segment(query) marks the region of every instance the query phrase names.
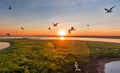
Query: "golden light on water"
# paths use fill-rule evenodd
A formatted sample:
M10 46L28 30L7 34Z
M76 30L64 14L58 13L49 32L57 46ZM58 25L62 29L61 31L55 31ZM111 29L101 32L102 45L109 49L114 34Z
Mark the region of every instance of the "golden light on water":
M65 38L64 37L60 37L60 40L64 40Z

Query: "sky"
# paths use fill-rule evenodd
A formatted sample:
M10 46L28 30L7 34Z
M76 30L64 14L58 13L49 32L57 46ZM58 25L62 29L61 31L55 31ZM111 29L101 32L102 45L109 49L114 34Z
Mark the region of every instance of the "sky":
M9 33L13 35L58 35L58 32L61 30L68 32L68 28L69 30L72 26L73 27L77 30L71 32L71 34L66 33L68 34L65 35L72 36L76 35L79 36L120 36L120 0L0 0L0 35L4 35L7 33ZM107 12L103 9L106 8L108 9L113 6L117 6L111 10L114 12L110 13L104 13ZM53 27L52 23L59 23L57 27ZM25 30L21 30L20 27L24 27ZM10 5L12 8L11 10L7 8L9 8ZM51 30L48 30L48 27L51 27ZM90 25L88 28L87 25Z

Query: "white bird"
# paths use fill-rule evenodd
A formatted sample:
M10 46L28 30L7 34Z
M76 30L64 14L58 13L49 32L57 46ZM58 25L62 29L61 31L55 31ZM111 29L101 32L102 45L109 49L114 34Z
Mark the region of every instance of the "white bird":
M111 10L116 6L114 6L109 9L104 8L106 11L106 13L110 13L114 11Z
M75 66L76 70L75 68L76 71L81 71L81 69L77 66L79 66L77 62L75 60Z

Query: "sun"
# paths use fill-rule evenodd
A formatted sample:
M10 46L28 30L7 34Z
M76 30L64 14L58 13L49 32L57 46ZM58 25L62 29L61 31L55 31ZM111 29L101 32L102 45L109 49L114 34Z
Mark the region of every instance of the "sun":
M67 35L65 34L67 33L63 30L60 30L58 33L58 35L63 36Z

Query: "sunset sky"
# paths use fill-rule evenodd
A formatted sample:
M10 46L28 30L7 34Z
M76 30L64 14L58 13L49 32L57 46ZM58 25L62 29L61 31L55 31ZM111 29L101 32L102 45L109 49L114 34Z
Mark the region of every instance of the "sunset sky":
M15 35L58 35L59 31L62 30L68 32L68 28L69 29L73 26L76 30L71 32L71 34L66 33L68 34L66 35L72 35L97 36L120 36L120 0L0 0L0 35L4 35L9 32L10 34ZM107 12L103 9L105 8L109 8L108 9L113 6L117 6L114 8L112 13L104 13ZM59 23L57 27L53 27L52 23ZM12 6L12 10L8 9L9 6ZM25 30L21 30L20 27L24 27ZM48 27L51 27L51 30L48 30ZM88 23L91 26L87 27Z

